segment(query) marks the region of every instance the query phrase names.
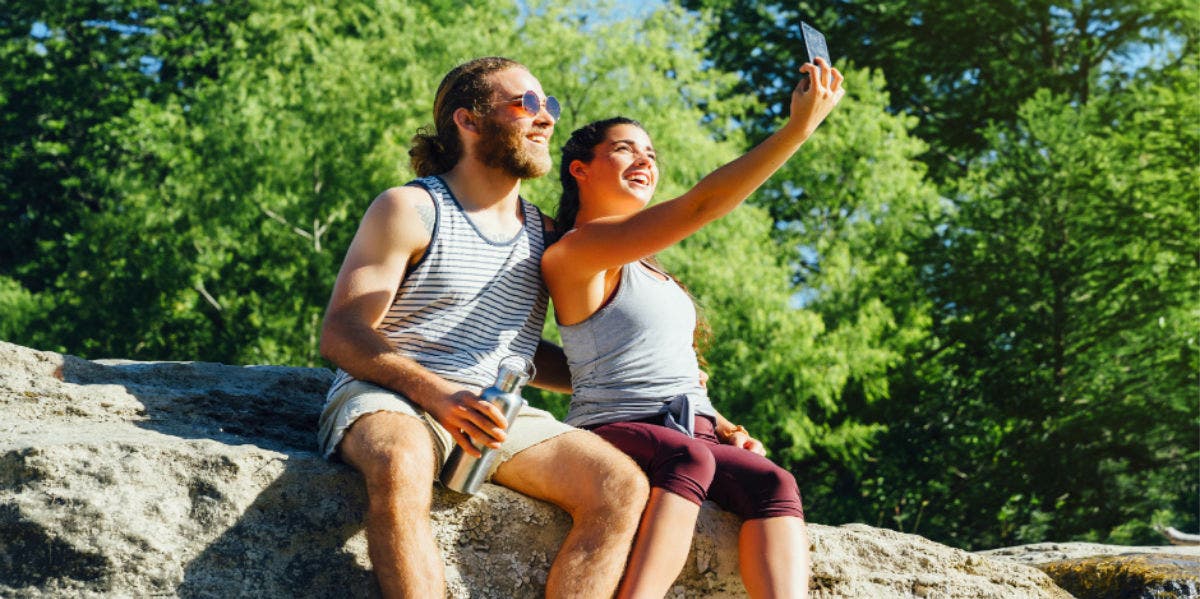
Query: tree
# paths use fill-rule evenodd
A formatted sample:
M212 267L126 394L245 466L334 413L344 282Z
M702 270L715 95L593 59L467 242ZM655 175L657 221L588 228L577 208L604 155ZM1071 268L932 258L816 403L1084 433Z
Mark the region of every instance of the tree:
M878 296L886 309L911 315L907 345L885 343L879 347L902 347L885 380L887 401L868 401L853 383L840 399L860 422L887 424L863 468L838 471L831 488L842 519L864 519L969 548L1058 537L1148 541L1150 524L1172 519L1194 524L1197 501L1194 450L1196 426L1194 351L1187 335L1164 338L1164 330L1194 331L1195 249L1182 240L1195 240L1195 105L1181 105L1193 94L1196 14L1179 2L1035 4L1008 1L968 5L924 1L817 5L698 0L684 5L710 11L717 23L708 54L715 64L740 73L744 88L785 90L788 76L801 61L798 22L804 19L826 30L835 56L885 69L893 112L921 117L914 130L930 145L924 159L948 197L923 221L931 236L910 235L905 245L854 245L853 259L903 247L906 268ZM829 294L816 285L800 292L827 321L867 305L871 295ZM832 255L803 245L793 272L805 286L824 270L808 267L809 258ZM764 195L780 235L795 230L798 214ZM764 133L770 120L744 117L752 140ZM1154 414L1172 414L1173 427L1151 422ZM1070 412L1063 403L1078 402L1087 412ZM1156 246L1145 239L1181 240ZM1116 434L1120 422L1132 432Z
M57 283L64 300L49 320L74 346L71 351L146 358L205 359L239 363L317 363L316 338L320 315L341 255L354 231L354 223L374 194L400 181L400 131L414 131L426 107L398 99L431 95L440 75L432 60L415 66L411 57L430 54L459 22L431 9L384 2L341 6L267 1L252 4L246 20L229 25L231 48L219 77L193 86L186 98L142 99L111 127L125 162L105 177L105 184L120 192L71 239L72 263ZM446 51L466 51L468 42L463 40ZM430 36L404 35L419 26ZM479 17L468 9L459 19Z
M991 0L966 4L947 0L840 1L834 4L762 2L743 0L685 0L685 7L714 11L719 23L709 41L709 56L722 69L742 73L744 89L779 89L806 59L800 42L799 21L807 21L826 31L834 59L882 70L888 81L893 110L921 117L915 134L931 144L927 160L937 181L959 176L970 159L985 149L984 128L990 122L1013 123L1020 105L1041 88L1083 103L1113 82L1104 75L1127 73L1148 55L1166 56L1172 48L1176 57L1155 66L1176 69L1179 57L1196 51L1193 34L1199 21L1192 4L1183 0L1088 0L1081 2L1029 2L1025 0Z
M1067 538L1124 543L1156 543L1155 524L1195 528L1200 495L1197 471L1200 419L1196 404L1200 319L1195 309L1200 232L1195 218L1198 141L1195 67L1140 78L1120 93L1096 98L1084 107L1044 91L1023 105L1017 128L992 128L988 134L993 153L975 162L961 189L957 227L945 232L935 263L946 268L928 279L934 299L943 309L934 328L940 354L936 365L912 363L912 413L896 411L882 415L896 424L880 449L911 452L914 465L882 464L876 471L879 498L911 514L925 504L925 533L967 547L981 547Z
M163 4L143 1L57 0L49 2L3 2L0 13L0 156L0 272L33 293L44 291L65 266L64 236L76 232L89 215L103 210L112 193L99 175L117 169L123 160L104 130L112 120L125 114L136 100L143 98L161 101L216 75L225 40L223 23L237 21L243 13L238 4L195 2ZM18 329L15 339L32 337Z
M124 164L103 176L105 185L120 192L70 237L71 260L54 287L62 301L44 323L70 351L86 355L215 360L227 362L317 364L316 332L341 256L367 203L383 189L408 181L406 153L409 136L428 120L433 93L443 74L467 56L504 53L525 61L567 105L562 130L589 116L637 110L649 113L648 125L700 121L700 111L678 100L681 93L715 98L715 78L701 72L699 58L677 55L681 33L700 26L679 10L665 11L642 22L592 21L578 10L533 6L522 20L516 6L490 5L482 8L378 2L306 4L265 0L252 4L247 19L229 26L230 48L218 78L196 84L184 98L142 99L110 127ZM704 130L687 126L665 137L666 147L703 144ZM526 194L548 205L552 181L530 184ZM608 48L603 40L639 37L649 40L645 47ZM494 23L513 23L537 32L495 27ZM612 72L625 72L626 79L610 79Z

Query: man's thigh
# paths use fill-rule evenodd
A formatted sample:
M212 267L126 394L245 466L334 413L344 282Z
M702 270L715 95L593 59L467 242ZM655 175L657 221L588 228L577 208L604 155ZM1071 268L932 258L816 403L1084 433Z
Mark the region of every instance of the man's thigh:
M359 417L347 430L336 450L341 459L361 472L367 480L369 486L397 478L414 486L431 487L439 465L439 453L427 424L421 417L395 412L381 411Z
M409 415L423 419L443 463L447 457L447 453L454 443L448 432L435 423L427 413L402 394L364 381L351 380L325 401L318 423L318 442L324 456L329 458L338 452L344 436L359 419L369 415L385 412Z
M575 430L554 437L518 453L499 467L493 478L493 482L530 496L567 508L594 500L598 496L620 496L632 477L644 477L639 467L626 455L593 433L581 430Z

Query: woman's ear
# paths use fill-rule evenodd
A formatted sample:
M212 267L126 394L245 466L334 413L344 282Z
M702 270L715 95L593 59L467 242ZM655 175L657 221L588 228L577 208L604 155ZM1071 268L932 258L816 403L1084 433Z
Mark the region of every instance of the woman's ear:
M472 112L464 108L457 108L453 114L453 119L457 127L461 129L472 133L479 134L479 128L478 117Z
M580 160L576 159L571 162L568 171L576 180L587 180L587 165Z

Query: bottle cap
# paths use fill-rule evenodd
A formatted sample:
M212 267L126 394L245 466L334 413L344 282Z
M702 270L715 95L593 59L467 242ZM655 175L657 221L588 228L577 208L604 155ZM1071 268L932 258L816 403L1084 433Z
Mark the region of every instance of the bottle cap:
M500 360L497 377L495 386L508 394L514 392L534 377L536 373L536 369L532 361L521 356L513 355Z

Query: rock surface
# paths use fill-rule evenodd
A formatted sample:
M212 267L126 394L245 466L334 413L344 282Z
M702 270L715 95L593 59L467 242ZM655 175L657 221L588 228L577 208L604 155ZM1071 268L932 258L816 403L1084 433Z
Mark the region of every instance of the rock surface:
M1200 546L1122 546L1080 542L1048 542L981 551L977 553L989 557L995 557L1029 565L1038 565L1052 562L1102 556L1114 556L1130 554L1166 554L1200 559Z
M235 597L370 597L379 594L371 575L361 523L365 498L360 477L346 466L326 462L313 452L316 416L332 373L322 369L84 360L0 342L0 597ZM911 535L855 524L836 527L809 525L814 549L813 597L1070 597L1038 569L1004 559L964 552ZM472 499L438 490L432 516L453 597L539 597L548 567L571 522L561 510L496 486L488 485ZM737 518L705 505L687 566L669 597L744 597L737 571Z
M1112 597L1147 599L1169 599L1200 596L1200 558L1175 554L1135 553L1126 555L1102 556L1060 561L1038 566L1050 575L1058 585L1072 593L1078 599L1102 599Z
M1097 599L1115 597L1130 599L1171 599L1200 596L1200 546L1125 547L1087 543L1042 543L987 551L981 554L1036 566L1047 573L1060 586L1079 599Z

